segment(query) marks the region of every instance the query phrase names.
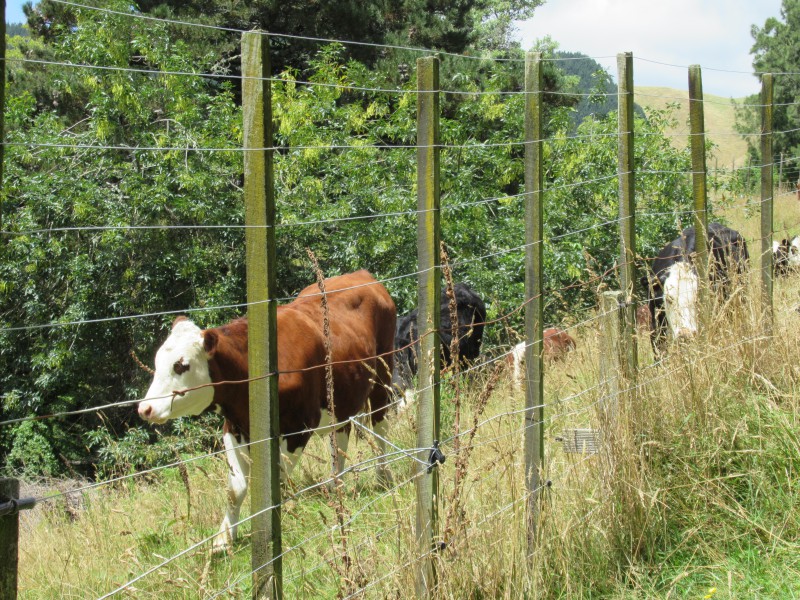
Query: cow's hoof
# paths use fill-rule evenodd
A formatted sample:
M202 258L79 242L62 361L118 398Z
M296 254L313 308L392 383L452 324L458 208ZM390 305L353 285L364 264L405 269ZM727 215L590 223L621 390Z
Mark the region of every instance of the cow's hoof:
M230 534L229 532L217 534L214 538L212 544L211 552L215 555L230 554L232 551L233 545Z

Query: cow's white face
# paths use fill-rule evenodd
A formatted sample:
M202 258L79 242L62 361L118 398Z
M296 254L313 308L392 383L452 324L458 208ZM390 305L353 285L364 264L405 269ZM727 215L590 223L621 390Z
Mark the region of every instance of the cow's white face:
M800 236L795 236L791 241L789 245L788 258L788 265L793 268L800 268Z
M677 262L669 268L667 277L664 283L664 301L667 320L674 337L690 336L695 334L698 328L697 321L698 277L692 265L687 262Z
M201 414L212 402L214 395L214 387L206 385L212 382L209 372L208 357L205 349L202 330L191 321L183 319L175 321L171 334L156 353L154 379L143 401L139 403L138 414L148 422L159 424L168 420L184 416ZM173 393L198 386L206 386L178 395Z

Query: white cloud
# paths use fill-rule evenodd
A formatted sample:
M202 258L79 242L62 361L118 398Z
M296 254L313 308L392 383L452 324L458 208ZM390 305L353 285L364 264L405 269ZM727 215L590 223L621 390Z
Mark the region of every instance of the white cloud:
M761 26L769 16L779 16L781 0L551 0L537 10L532 20L519 24L518 36L524 47L530 47L534 41L548 35L557 42L562 50L582 52L597 59L616 77L616 53L633 51L635 82L640 85L657 85L686 89L688 76L686 66L699 63L703 69L703 91L719 95L737 97L758 92L759 83L752 73L752 59L749 52L753 42L750 32L752 24Z

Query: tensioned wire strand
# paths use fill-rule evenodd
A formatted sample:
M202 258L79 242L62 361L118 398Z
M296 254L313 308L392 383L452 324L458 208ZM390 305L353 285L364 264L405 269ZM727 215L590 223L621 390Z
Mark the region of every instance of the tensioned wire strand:
M346 46L350 45L383 49L390 49L416 52L428 55L432 54L479 61L508 62L522 63L525 59L517 58L503 58L450 53L438 50L425 48L326 38L269 32L263 32L263 34L272 37L324 43L338 43ZM241 35L247 32L241 29L172 19L159 18L139 13L119 11L66 0L53 0L55 3L99 12L172 25L177 25L209 29ZM606 56L582 57L548 57L542 60L554 62L576 60L598 60L616 58L616 56ZM704 70L751 76L767 74L767 72L753 71L752 72L703 66ZM651 59L643 57L634 56L634 60L676 68L688 69L688 65L680 65ZM800 75L800 72L787 71L770 74L785 76Z

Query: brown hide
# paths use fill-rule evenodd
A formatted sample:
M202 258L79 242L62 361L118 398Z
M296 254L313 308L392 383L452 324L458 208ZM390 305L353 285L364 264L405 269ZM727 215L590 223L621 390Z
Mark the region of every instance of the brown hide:
M556 359L563 357L568 352L576 348L575 340L566 332L554 327L543 330L543 353L545 358Z
M651 331L651 315L649 307L646 305L640 305L636 311L636 322L637 328L647 332Z
M343 421L365 409L370 404L373 424L384 418L388 402L388 387L391 383L392 355L396 315L395 305L385 288L365 270L326 279L325 283L330 320L334 382L335 421ZM325 381L325 341L323 335L323 312L318 285L310 285L294 301L277 309L280 430L290 452L306 444L311 434L289 435L319 426L321 411L327 408ZM208 358L212 382L240 381L248 377L247 354L247 319L238 319L226 325L203 331ZM216 385L213 405L218 405L226 420L226 429L249 437L249 404L247 383Z

